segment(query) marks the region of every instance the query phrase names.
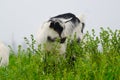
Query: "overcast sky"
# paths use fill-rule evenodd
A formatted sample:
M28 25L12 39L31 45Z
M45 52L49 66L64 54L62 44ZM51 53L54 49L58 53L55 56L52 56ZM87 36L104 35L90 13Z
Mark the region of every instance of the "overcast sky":
M84 14L85 16L86 22L85 31L93 29L95 29L98 33L100 29L100 27L109 27L114 30L116 29L120 29L120 0L0 0L0 38L3 42L11 44L12 40L12 39L17 43L18 43L22 42L24 37L29 37L30 34L35 34L35 33L40 26L41 26L43 22L47 20L51 17L56 15L70 12L76 14L78 17L80 14Z

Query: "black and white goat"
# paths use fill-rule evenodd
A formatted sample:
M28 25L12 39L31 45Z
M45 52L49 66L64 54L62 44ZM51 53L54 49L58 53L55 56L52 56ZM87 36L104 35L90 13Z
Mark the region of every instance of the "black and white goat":
M78 42L82 39L83 33L83 31L85 24L83 20L83 16L79 17L76 17L74 14L70 13L64 13L66 14L62 14L51 18L43 24L42 28L41 26L37 34L37 40L36 38L37 43L43 45L44 43L49 44L47 48L50 50L53 45L51 45L48 43L54 42L57 40L55 39L60 39L60 43L59 41L60 47L60 54L62 54L66 52L67 42L68 37L72 36L71 37L71 39L73 39L75 34L76 34L76 38L78 41Z

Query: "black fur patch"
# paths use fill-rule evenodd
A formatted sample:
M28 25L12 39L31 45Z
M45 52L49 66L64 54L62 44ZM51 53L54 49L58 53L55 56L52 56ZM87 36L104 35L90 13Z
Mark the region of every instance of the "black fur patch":
M80 21L74 14L70 13L64 13L66 14L62 14L51 18L51 19L54 18L59 18L70 19L71 17L71 20L70 21L74 24L76 24L76 22L80 23Z
M60 22L51 21L50 28L53 28L60 36L62 32L63 31L63 27L58 23Z
M65 38L61 38L60 43L64 43L66 40L66 36Z
M81 31L83 34L83 30L85 26L85 23L82 23L82 27Z
M76 17L74 14L70 13L66 13L64 14L58 15L52 18L62 18L67 19L71 18Z

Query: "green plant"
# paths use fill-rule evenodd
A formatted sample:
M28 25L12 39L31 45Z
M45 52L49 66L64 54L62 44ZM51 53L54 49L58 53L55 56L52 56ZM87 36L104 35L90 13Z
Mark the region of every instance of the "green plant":
M35 44L36 42L33 35L30 36L31 40L30 40L26 37L24 38L27 45L28 46L27 49L25 49L20 45L18 46L18 50L16 55L14 51L9 45L10 49L10 61L8 66L4 67L0 67L0 80L46 80L54 80L52 79L59 80L119 80L120 78L120 34L120 30L117 30L113 31L110 29L105 29L101 28L100 35L98 36L95 35L95 31L96 30L92 29L92 33L90 36L89 32L87 32L83 40L82 39L80 43L77 43L77 40L75 39L71 42L72 41L68 40L66 56L60 55L59 54L57 50L57 42L54 44L52 45L55 46L55 49L51 50L50 52L46 51L41 51L41 45L38 46L38 48L35 48ZM98 44L102 44L103 50L104 51L98 51Z

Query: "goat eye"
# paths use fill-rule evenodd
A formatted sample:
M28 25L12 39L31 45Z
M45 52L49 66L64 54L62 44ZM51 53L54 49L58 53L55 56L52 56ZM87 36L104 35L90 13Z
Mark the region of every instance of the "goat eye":
M54 22L51 22L50 24L50 28L54 28Z

